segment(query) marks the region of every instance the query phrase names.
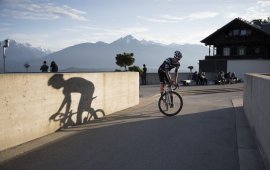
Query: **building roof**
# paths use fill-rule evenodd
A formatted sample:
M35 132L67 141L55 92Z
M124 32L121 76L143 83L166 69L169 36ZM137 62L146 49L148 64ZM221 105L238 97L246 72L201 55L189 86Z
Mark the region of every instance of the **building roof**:
M270 23L262 23L261 28L263 30L269 33L267 34L270 34Z
M217 36L231 26L235 24L243 24L248 28L255 29L265 35L270 37L270 22L263 22L260 20L255 20L252 22L247 21L240 18L236 18L230 22L213 33L204 39L200 41L206 44L206 45L211 43L215 38ZM256 21L258 22L255 22Z

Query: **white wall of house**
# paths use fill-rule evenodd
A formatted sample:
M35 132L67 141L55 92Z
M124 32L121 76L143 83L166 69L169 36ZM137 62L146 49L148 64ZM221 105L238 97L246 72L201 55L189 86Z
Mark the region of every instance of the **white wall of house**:
M270 73L270 60L228 60L227 63L227 72L235 72L237 77L243 79L245 73Z

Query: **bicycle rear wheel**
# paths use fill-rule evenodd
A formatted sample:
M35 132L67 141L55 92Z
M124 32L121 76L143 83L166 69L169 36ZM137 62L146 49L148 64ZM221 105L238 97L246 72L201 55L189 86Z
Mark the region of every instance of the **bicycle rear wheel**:
M167 116L173 116L177 114L181 111L183 106L183 102L182 98L178 93L173 91L174 92L169 92L172 94L168 94L173 97L173 105L171 105L171 104L167 102L166 97L167 93L162 94L160 98L159 97L158 105L160 112Z

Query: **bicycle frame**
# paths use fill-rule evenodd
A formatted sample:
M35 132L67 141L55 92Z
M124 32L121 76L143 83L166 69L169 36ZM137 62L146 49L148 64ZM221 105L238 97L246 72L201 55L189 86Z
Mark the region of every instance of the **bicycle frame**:
M166 84L165 84L163 92L165 95L165 99L166 103L170 105L171 104L172 104L171 96L170 92L174 91L172 90L174 89L170 86L172 85Z

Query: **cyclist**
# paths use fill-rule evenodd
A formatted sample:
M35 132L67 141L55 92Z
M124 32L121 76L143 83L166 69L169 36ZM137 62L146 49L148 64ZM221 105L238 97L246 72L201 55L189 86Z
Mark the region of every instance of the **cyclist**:
M158 69L158 73L160 81L160 92L162 96L164 85L167 81L170 85L177 83L178 75L178 70L180 66L180 62L179 62L182 57L182 53L180 51L176 50L174 53L174 57L172 58L167 58ZM170 70L173 69L174 67L175 69L174 74L175 72L174 79L172 79L170 74Z

